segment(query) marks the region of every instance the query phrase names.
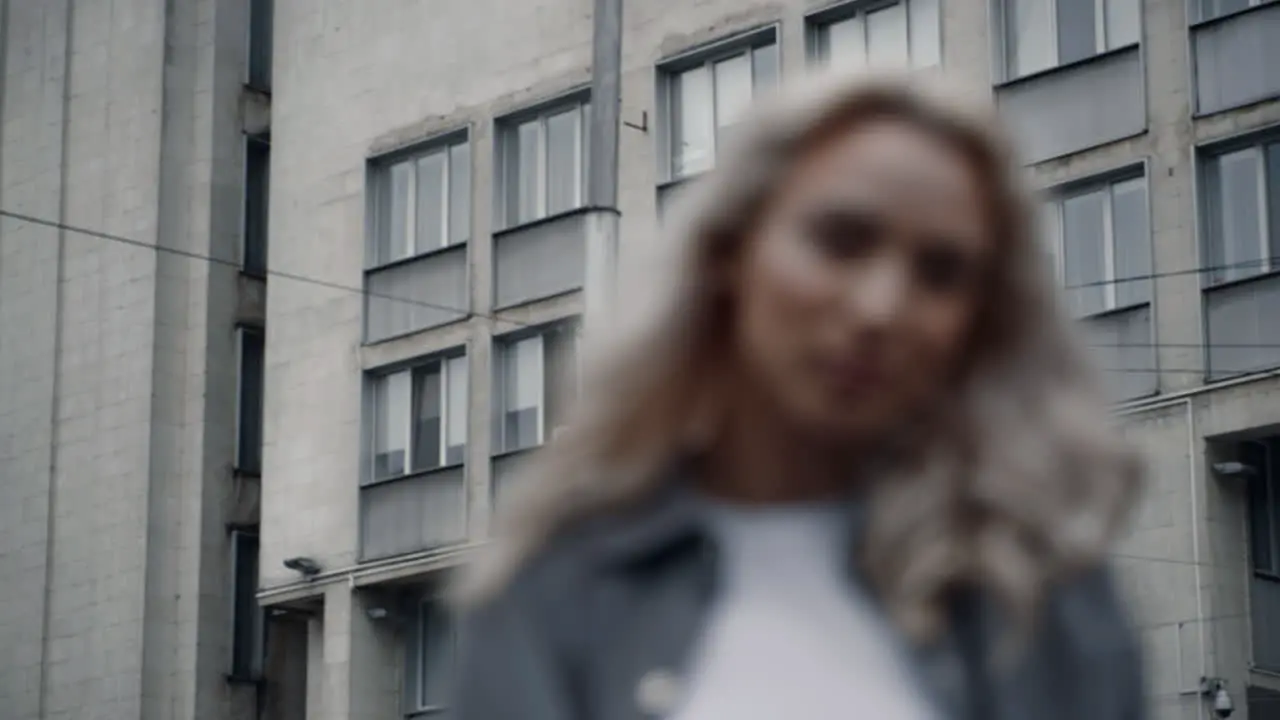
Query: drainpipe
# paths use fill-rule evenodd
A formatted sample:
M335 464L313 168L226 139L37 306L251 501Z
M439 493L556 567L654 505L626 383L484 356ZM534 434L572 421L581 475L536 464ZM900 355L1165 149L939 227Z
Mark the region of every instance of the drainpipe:
M593 209L586 217L584 290L587 332L605 323L612 307L616 289L619 224L619 212L617 208L621 88L622 0L595 0L593 18L593 61L589 166L587 170L588 186L588 203Z

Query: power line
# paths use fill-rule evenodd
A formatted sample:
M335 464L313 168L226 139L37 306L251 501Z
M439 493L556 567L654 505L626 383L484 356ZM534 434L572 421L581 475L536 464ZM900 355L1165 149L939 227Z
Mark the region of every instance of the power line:
M240 270L242 265L237 261L141 241L136 239L8 210L0 209L0 216L64 231L97 238L130 246ZM501 322L529 327L529 323L490 313L483 313L464 308L379 292L313 277L267 268L265 275L368 297L413 305L456 314L458 319L481 317ZM1270 262L1267 258L1213 266L1207 266L1124 277L1066 286L1064 290L1080 289L1169 277L1208 273L1232 269L1259 267ZM1210 343L1134 343L1090 344L1093 348L1205 348L1280 348L1280 343L1232 344ZM1168 372L1203 372L1203 370L1183 370L1169 369Z
M122 236L1 209L0 216L64 231L93 237L134 247L173 255L189 259L232 268L238 271L242 268L239 262L190 251L153 244ZM474 317L483 317L501 322L530 327L529 323L488 313L483 313L448 305L371 291L365 288L352 286L298 274L268 269L266 275L334 290L353 293L368 297L415 305L456 314L458 320Z

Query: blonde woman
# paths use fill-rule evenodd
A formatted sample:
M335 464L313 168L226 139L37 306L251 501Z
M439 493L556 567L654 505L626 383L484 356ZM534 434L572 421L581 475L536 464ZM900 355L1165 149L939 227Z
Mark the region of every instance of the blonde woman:
M766 720L953 718L1133 720L1144 715L1139 649L1104 565L1108 548L1133 499L1141 468L1133 452L1115 437L1047 275L1016 166L993 118L929 91L910 78L832 79L789 91L755 113L709 175L698 180L671 241L675 265L650 277L647 315L594 366L576 419L532 468L521 507L469 586L457 709L460 720Z

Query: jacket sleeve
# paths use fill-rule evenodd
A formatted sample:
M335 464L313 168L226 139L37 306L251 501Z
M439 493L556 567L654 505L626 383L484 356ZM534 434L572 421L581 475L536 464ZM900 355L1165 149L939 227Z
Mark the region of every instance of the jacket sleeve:
M507 588L498 596L462 614L461 621L459 664L452 717L456 720L574 720L565 672L558 662L543 628L531 616L530 609L518 594Z

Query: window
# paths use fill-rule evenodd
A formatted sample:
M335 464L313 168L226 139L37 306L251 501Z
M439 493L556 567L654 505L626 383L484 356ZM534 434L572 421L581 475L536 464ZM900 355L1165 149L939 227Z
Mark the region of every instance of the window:
M1206 263L1210 268L1207 279L1210 284L1229 282L1280 270L1280 139L1210 156L1205 163L1205 196L1208 212Z
M1193 0L1198 11L1199 20L1204 21L1242 11L1249 8L1265 4L1272 0Z
M1108 51L1136 43L1141 39L1140 0L1003 0L1006 49L1006 78L1012 79L1074 62Z
M425 714L438 712L444 709L451 686L456 661L457 643L457 629L447 605L441 601L432 599L423 602L419 605L414 642L409 643L411 655L409 659L411 668L410 713Z
M1150 277L1151 260L1146 181L1144 177L1132 177L1069 189L1048 205L1048 229L1061 280L1067 289L1071 309L1080 317L1148 302L1150 298Z
M1261 440L1242 442L1239 447L1240 462L1254 471L1247 477L1248 487L1250 553L1253 570L1257 573L1280 580L1280 439L1272 437Z
M464 463L467 438L467 357L457 356L438 360L378 377L373 383L374 429L374 444L372 480L379 481Z
M271 87L273 42L273 26L274 0L249 0L249 19L247 73L247 84L251 87L266 91Z
M259 606L256 597L258 578L259 539L256 531L236 529L231 532L232 562L232 632L230 677L235 680L252 681L260 677L262 669L264 622L264 609Z
M265 352L263 331L259 328L242 327L237 330L238 339L239 365L237 401L236 469L243 473L257 475L261 473Z
M856 2L816 16L812 19L813 54L819 62L836 69L858 69L866 67L926 67L938 65L941 61L940 18L940 0L901 0L875 3Z
M589 143L590 103L584 100L560 104L504 122L501 127L502 176L501 190L502 224L506 227L513 227L578 208L585 204Z
M270 147L264 138L247 137L245 145L245 177L242 240L242 267L245 273L260 277L265 276L267 269L267 259Z
M381 265L467 241L470 237L471 179L469 141L462 139L438 143L419 153L376 164L374 182L377 203L373 265Z
M549 438L547 430L557 428L565 419L562 403L572 399L577 383L576 324L563 324L545 330L538 334L522 336L500 342L498 350L498 413L495 435L497 452L508 452L539 446Z
M773 30L771 30L712 53L700 53L696 60L667 66L664 73L666 139L669 145L668 160L670 180L682 179L707 171L713 166L716 151L749 107L756 91L776 84L779 70L778 50Z

